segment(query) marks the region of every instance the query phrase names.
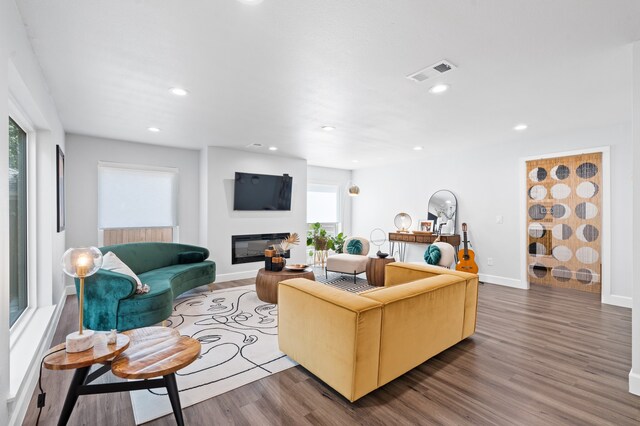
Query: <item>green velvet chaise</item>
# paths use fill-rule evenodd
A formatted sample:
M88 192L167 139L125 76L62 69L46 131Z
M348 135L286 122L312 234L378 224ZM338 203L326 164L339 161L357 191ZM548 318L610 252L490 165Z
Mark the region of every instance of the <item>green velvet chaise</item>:
M102 253L112 252L138 275L143 284L149 284L150 290L147 294L136 294L136 281L130 276L101 269L95 274L85 279L84 296L84 325L90 329L100 331L115 329L122 331L156 324L168 318L172 312L174 298L186 291L215 281L215 262L206 260L209 255L208 249L190 245L171 243L144 242L108 246L99 248ZM79 290L79 280L75 279L76 290Z

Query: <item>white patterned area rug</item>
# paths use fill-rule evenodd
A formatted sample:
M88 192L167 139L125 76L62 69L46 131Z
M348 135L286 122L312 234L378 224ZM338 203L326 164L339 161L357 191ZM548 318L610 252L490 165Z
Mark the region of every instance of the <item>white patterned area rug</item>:
M294 361L279 351L277 339L277 306L260 301L257 297L254 285L219 290L188 292L174 302L174 314L169 318L170 326L175 328L183 335L191 336L202 343L201 356L192 364L176 373L182 409L297 365ZM165 388L130 392L136 425L173 413Z

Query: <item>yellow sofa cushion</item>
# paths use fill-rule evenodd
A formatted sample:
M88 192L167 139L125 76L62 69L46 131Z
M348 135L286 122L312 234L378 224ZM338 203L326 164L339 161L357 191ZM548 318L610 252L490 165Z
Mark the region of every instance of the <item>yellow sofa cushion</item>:
M278 326L279 330L278 335L280 349L349 400L354 401L378 387L378 360L380 348L381 310L381 303L316 282L300 278L280 282L278 292L279 305Z
M444 274L369 293L362 296L381 303L383 312L380 348L380 355L378 379L378 387L383 385L421 364L426 360L462 340L466 284L465 280L454 275Z

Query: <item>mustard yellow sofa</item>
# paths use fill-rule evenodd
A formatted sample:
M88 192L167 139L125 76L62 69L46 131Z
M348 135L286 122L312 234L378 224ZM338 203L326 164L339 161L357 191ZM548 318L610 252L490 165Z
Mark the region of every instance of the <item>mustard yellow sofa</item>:
M354 294L306 279L291 279L279 283L278 297L279 301L279 348L286 354L352 402L414 368L437 354L475 333L478 292L478 275L453 271L435 266L394 262L387 265L385 271L385 286L359 294Z

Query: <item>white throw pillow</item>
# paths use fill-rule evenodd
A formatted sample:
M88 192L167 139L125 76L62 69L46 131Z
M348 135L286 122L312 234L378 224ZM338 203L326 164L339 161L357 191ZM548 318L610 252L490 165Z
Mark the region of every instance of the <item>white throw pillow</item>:
M137 275L121 260L112 252L109 252L103 256L103 262L101 268L107 270L118 273L124 274L130 276L135 280L137 284L136 293L144 293L148 292L148 286L143 284Z

